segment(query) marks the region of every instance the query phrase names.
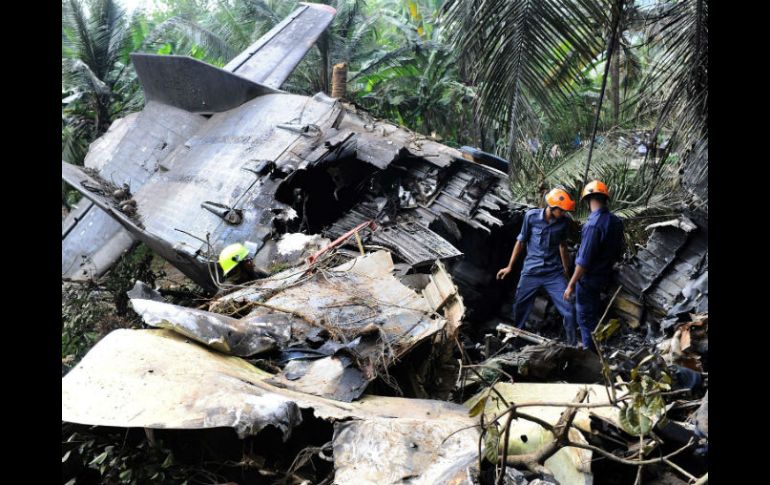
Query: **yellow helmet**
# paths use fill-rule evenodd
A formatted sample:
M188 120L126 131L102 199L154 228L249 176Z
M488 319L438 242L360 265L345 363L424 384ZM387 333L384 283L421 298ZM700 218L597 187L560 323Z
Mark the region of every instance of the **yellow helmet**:
M235 243L224 248L219 255L219 263L223 271L225 276L233 270L238 264L249 256L249 249L243 244L239 243Z

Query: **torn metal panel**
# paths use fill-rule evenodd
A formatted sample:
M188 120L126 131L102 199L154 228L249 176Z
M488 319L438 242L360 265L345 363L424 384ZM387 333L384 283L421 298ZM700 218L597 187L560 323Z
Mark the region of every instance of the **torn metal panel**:
M362 394L367 383L375 378L382 369L401 357L420 341L440 331L447 322L442 318L431 316L431 310L424 298L402 284L392 275L393 265L389 252L380 251L353 260L329 271L318 272L306 282L288 288L266 299L265 304L301 314L305 320L321 325L336 339L351 343L331 356L312 362L304 369L293 369L292 379L284 372L272 381L286 387L337 399L348 400L354 399Z
M248 287L225 296L212 304L212 308L244 309L255 303L255 309L243 318L238 319L215 313L147 300L132 300L133 307L149 325L171 329L225 353L242 356L249 356L276 348L284 349L291 343L303 345L314 330L323 329L338 346L317 361L293 360L272 382L284 387L345 401L356 399L364 392L368 383L417 344L445 327L446 320L437 316L424 298L398 281L393 275L393 262L388 252L381 251L362 256L334 268L316 270L306 275L307 267L292 269L268 279L258 280ZM443 269L439 266L434 277L440 278L443 292L448 293L441 305L458 292ZM458 325L463 309L454 309L451 314L453 332Z
M97 343L81 361L62 380L62 421L89 425L167 429L198 429L218 427L232 427L242 436L255 434L268 425L278 428L286 440L301 421L300 409L310 409L320 418L337 420L356 419L367 420L379 418L417 420L431 422L452 421L462 425L451 431L474 424L462 407L448 402L373 396L364 396L360 401L344 403L273 386L265 381L270 375L239 358L218 353L167 330L136 330L120 329L112 332Z
M116 221L97 207L89 199L83 198L75 210L71 211L63 222L62 241L62 279L77 281L87 281L95 279L102 275L118 258L132 247L136 240Z
M374 232L368 240L372 244L379 245L387 248L394 252L410 264L416 266L428 264L438 259L446 259L461 256L461 252L445 239L423 225L409 220L403 220L384 227ZM377 211L368 204L364 203L349 211L323 232L329 237L337 239L350 228L372 219L372 217L377 215ZM399 219L406 219L406 216L399 215Z
M279 88L332 20L336 12L332 6L318 4L301 4L297 9L258 40L224 66L224 70L235 73L239 76L272 88Z
M457 431L469 426L467 418L457 419L448 416L444 419L428 421L419 419L376 419L364 421L335 422L333 443L334 449L335 473L334 483L340 485L351 484L398 484L402 483L429 484L447 483L448 478L464 471L472 460L478 461L477 443L479 432L473 428Z
M452 281L443 264L438 260L429 278L430 281L422 291L423 295L432 309L437 312L442 309L450 298L458 296L458 290Z
M170 331L117 330L104 337L62 380L62 421L105 426L161 428L166 429L195 429L231 426L242 436L256 433L268 425L278 427L286 440L294 427L302 421L297 404L280 396L256 387L254 383L263 379L268 375L240 359L212 352Z
M629 262L621 266L618 275L618 281L624 288L627 294L620 297L616 306L626 318L635 323L642 315L642 307L647 306L653 311L648 314L655 322L665 317L672 318L682 314L708 311L708 235L706 230L683 219L674 223L662 225L655 228L646 246Z
M132 298L130 302L134 310L141 316L145 323L154 327L169 329L193 339L226 354L246 357L282 347L289 342L295 318L284 314L252 316L248 318L237 319L218 314L192 308L183 307L155 300Z

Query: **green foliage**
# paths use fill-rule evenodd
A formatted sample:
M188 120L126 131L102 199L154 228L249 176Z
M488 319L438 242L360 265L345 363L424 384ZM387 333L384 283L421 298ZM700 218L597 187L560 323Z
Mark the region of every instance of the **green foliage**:
M587 180L600 179L610 187L611 199L610 208L619 217L629 219L655 214L670 213L681 197L677 189L676 161L670 158L656 161L651 158L642 166L643 159L632 150L618 148L616 135L605 139L595 147ZM514 195L520 200L536 205L541 203L542 192L557 186L565 188L575 200L579 200L588 150L586 146L563 156L551 157L550 147L546 146L534 154L521 149L521 160L511 171L511 184ZM580 203L575 214L577 219L584 220L588 215L586 204ZM634 168L633 163L641 164Z
M97 329L98 323L111 314L108 304L99 298L100 295L96 294L90 287L73 286L62 286L62 357L70 364L78 362L101 336Z
M153 254L147 246L141 244L133 250L123 255L111 269L105 279L105 287L112 295L116 310L119 315L129 315L129 299L126 293L132 289L136 281L142 281L150 286L154 286L156 280L164 275L151 269Z
M501 437L497 425L493 423L486 428L486 433L484 437L484 456L490 463L497 464L499 457L499 451Z
M486 394L479 399L470 407L469 414L470 417L474 417L482 413L485 409L486 404L490 394Z
M123 255L104 278L104 286L100 287L95 284L62 284L62 356L68 365L75 365L99 339L116 328L138 328L141 324L139 319L129 307L129 300L126 292L133 288L135 281L140 280L152 286L156 280L164 275L160 272L151 269L152 253L146 246L140 245L135 249Z
M660 372L656 380L652 372L643 370L644 364L654 356L650 356L631 371L631 380L627 384L628 391L632 399L624 402L619 415L619 420L623 429L630 434L637 436L647 435L658 420L665 418L666 404L660 393L671 390L671 379L665 372Z
M126 443L128 431L95 431L87 430L65 424L62 428L62 467L65 479L72 477L76 483L133 484L160 483L176 484L199 483L214 483L227 481L199 467L179 463L171 450L165 447L162 440L157 440L154 447L143 436L138 443ZM190 481L197 476L198 480Z

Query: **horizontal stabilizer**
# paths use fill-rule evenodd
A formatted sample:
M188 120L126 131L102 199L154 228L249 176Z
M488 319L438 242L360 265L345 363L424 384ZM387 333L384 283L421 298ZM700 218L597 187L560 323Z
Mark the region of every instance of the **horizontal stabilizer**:
M274 89L189 57L131 53L132 62L142 85L147 102L154 101L195 113L204 114L218 113L232 109L260 95L278 92Z

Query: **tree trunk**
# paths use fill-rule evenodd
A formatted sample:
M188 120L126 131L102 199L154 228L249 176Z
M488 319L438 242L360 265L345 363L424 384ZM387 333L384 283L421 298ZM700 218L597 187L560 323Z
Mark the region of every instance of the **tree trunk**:
M330 37L328 30L323 32L316 42L320 53L321 61L319 81L320 83L321 89L326 95L330 94L329 87L329 80L330 48Z
M611 86L610 91L612 114L612 123L613 127L617 127L619 122L620 112L620 59L619 41L616 39L613 49L614 54L611 59L610 66Z

